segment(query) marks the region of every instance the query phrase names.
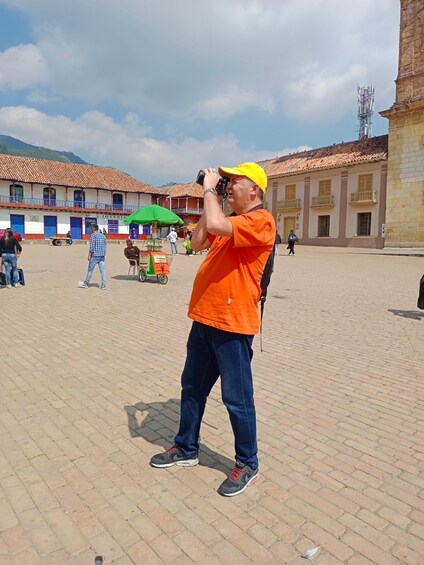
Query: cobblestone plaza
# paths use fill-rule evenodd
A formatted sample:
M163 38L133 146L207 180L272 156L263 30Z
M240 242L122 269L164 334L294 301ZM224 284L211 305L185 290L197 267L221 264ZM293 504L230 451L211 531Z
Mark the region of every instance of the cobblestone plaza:
M201 464L193 468L152 469L149 465L150 456L171 444L179 421L179 380L185 357L185 344L191 322L186 316L192 282L203 256L174 256L168 285L129 279L122 245L109 244L107 260L107 292L100 292L100 277L96 270L89 290L76 288L87 272L87 245L55 248L44 244L24 245L21 263L25 270L27 286L17 289L0 288L2 331L0 397L0 564L93 564L95 555L103 555L105 564L188 563L224 564L265 563L306 563L300 556L310 548L321 547L311 561L319 565L424 564L424 313L416 309L418 282L424 270L424 257L388 255L357 249L298 247L294 257L278 256L264 314L263 353L257 336L253 363L260 453L260 479L243 494L226 500L215 491L234 465L233 436L217 385L208 403L201 432Z

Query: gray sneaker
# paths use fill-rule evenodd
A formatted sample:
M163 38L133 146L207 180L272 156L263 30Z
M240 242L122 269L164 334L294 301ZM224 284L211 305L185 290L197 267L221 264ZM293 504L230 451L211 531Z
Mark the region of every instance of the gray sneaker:
M174 445L174 446L162 453L153 456L150 461L150 465L154 467L161 468L165 468L170 467L175 465L182 466L196 466L199 462L198 457L189 457L184 454L178 447Z
M235 496L244 492L248 485L253 483L258 479L259 475L258 469L254 469L237 461L236 462L236 466L228 478L222 483L218 489L218 493L223 496Z
M80 288L83 288L88 289L89 287L84 281L80 281L78 284L79 289Z

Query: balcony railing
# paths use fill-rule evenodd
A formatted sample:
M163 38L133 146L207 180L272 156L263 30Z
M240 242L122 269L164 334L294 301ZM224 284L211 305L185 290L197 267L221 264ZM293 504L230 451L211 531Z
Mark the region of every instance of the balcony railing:
M320 196L312 197L312 200L311 207L322 208L330 208L334 207L334 196L332 195L327 195L323 196Z
M301 208L300 203L300 199L287 199L285 200L277 201L277 210L281 211L285 211L285 210L289 211L300 210Z
M90 202L84 202L72 200L63 200L39 198L24 198L18 197L0 196L0 204L10 205L22 208L29 207L64 209L73 209L96 210L111 212L132 212L139 209L140 206L117 204L109 204Z
M188 214L199 215L203 214L203 208L198 208L182 207L178 208L172 207L172 211L176 214Z
M358 205L377 204L377 191L359 191L357 192L352 192L351 197L350 204L354 205Z

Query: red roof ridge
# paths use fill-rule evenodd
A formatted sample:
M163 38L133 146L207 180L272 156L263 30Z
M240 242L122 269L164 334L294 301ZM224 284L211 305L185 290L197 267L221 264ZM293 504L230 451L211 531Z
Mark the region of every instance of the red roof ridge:
M290 176L311 171L323 170L364 163L387 160L388 148L388 134L359 140L350 141L319 148L307 150L259 162L265 170L268 177L283 176Z
M167 192L136 179L130 175L112 167L83 164L64 163L31 157L25 157L0 154L0 179L15 182L19 182L61 186L88 189L102 189L114 191L147 193L152 194L167 194Z

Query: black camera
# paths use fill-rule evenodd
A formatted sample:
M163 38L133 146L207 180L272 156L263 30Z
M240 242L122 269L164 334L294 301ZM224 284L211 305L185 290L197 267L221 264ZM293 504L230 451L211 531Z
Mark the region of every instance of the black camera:
M219 179L217 184L215 188L218 194L218 195L222 196L226 199L227 193L227 187L230 180L229 178L224 176ZM203 186L204 180L205 175L204 170L200 170L197 177L196 182L198 184L202 186Z

